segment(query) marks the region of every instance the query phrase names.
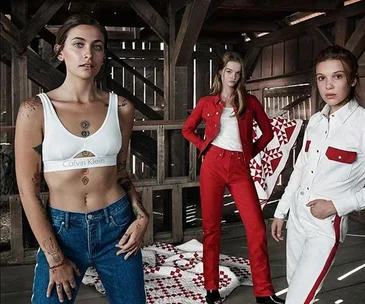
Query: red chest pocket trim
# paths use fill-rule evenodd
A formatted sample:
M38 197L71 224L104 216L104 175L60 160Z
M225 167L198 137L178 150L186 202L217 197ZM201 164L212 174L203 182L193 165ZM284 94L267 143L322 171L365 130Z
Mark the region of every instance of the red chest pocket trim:
M343 163L351 164L351 163L355 162L355 161L357 157L357 153L353 151L348 151L339 149L329 146L327 149L326 154L327 158L331 160Z
M311 142L310 140L307 140L305 146L305 152L308 152Z

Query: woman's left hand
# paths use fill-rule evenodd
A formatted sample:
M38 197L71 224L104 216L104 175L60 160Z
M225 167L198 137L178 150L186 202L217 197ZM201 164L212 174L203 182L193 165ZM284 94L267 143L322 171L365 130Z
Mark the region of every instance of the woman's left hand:
M332 215L337 213L337 211L332 201L328 200L321 199L318 199L311 201L305 205L311 208L310 210L313 216L319 219L324 219Z
M136 255L138 251L141 247L143 241L143 237L147 228L149 220L145 217L141 219L137 219L133 222L131 224L116 246L122 250L118 250L116 254L119 255L125 253L124 259L127 260L132 254Z

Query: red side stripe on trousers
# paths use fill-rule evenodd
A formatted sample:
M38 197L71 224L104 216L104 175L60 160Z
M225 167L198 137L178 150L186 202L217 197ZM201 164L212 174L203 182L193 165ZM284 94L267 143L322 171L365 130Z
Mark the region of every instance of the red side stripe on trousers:
M329 269L335 256L339 246L340 230L341 217L340 217L336 215L334 222L335 238L335 243L321 272L310 292L305 301L304 304L309 304L313 299L315 295L316 291L323 280Z

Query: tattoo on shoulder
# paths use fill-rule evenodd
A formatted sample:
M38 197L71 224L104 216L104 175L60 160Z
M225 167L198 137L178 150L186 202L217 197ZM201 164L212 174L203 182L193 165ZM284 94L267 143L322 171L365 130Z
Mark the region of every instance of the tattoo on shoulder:
M37 110L42 104L39 98L37 97L33 97L23 102L20 107L19 110L18 115L24 117L29 118L30 111L31 112Z
M118 107L123 107L127 105L127 99L124 98L118 105Z
M33 149L38 155L42 156L42 144L39 145L35 147L33 147Z

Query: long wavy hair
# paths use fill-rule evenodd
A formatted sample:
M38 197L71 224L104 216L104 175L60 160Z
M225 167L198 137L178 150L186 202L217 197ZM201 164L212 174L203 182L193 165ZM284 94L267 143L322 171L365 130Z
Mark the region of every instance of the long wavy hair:
M242 57L238 53L229 51L229 52L224 53L218 66L218 68L214 78L213 83L211 90L210 95L214 95L221 94L223 87L221 76L229 61L240 63L241 67L241 76L239 80L235 86L234 92L231 97L233 100L233 102L237 109L236 114L237 117L240 118L243 116L246 106L246 98L244 70L244 66Z
M318 64L325 61L332 60L339 60L342 64L344 68L346 76L347 82L351 87L351 89L348 97L350 101L353 97L360 101L360 97L357 89L359 88L360 84L358 72L358 61L356 57L353 53L346 49L342 47L337 45L333 45L326 48L319 52L315 60L314 71L314 79L316 79L316 69ZM316 87L318 82L314 81ZM352 85L355 81L356 79L356 84Z

